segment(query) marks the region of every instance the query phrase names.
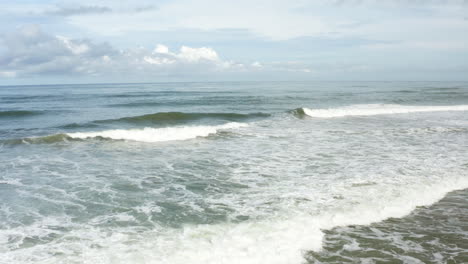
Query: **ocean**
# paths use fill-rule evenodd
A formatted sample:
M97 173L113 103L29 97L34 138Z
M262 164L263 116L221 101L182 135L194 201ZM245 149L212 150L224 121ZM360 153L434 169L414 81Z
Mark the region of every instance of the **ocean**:
M172 83L0 86L0 263L162 263L166 264L255 263L283 264L316 263L468 263L468 82L182 82Z

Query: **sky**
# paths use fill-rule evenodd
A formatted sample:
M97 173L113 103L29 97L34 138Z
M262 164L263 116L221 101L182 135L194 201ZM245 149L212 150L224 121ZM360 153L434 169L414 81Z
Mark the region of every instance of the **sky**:
M338 81L468 81L468 0L239 0L235 1L215 0L139 0L104 1L88 0L18 0L12 1L0 0L0 85L25 84L118 82L270 80L275 81L313 80Z

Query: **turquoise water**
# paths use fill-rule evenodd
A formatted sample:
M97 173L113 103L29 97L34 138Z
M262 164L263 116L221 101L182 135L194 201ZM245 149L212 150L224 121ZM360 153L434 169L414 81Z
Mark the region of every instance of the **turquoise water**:
M303 263L354 262L379 263L439 263L464 261L468 251L466 227L461 220L444 223L443 227L456 235L448 243L437 229L437 216L455 212L451 220L466 215L466 191L452 192L468 188L468 83L437 82L233 82L229 83L185 83L13 86L0 86L0 263ZM415 222L412 213L426 212L434 222ZM438 202L448 194L462 200L456 205ZM372 236L385 241L380 244L365 243ZM440 241L437 247L426 241ZM410 239L422 235L429 239Z

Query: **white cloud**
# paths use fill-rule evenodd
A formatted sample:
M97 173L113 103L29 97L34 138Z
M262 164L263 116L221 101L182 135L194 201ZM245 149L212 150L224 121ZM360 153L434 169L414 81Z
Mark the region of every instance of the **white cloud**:
M146 62L150 64L161 65L173 64L177 61L166 58L162 58L146 56L142 59Z
M167 46L158 43L156 47L152 53L153 58L150 56L146 56L148 57L147 61L152 61L149 63L158 64L163 64L165 60L167 62L173 63L178 60L190 63L194 63L204 61L219 62L220 58L214 49L205 47L197 48L193 48L186 46L181 46L179 53L172 53ZM163 56L164 57L161 59L157 57Z
M0 77L9 77L43 75L85 75L100 76L125 74L130 75L145 75L152 76L172 74L195 74L199 73L244 71L250 69L257 69L261 67L261 63L257 62L246 65L242 63L222 60L213 48L205 47L194 47L182 46L178 52L171 52L168 46L158 44L154 50L148 50L142 47L135 49L117 50L104 43L99 44L89 40L77 39L71 39L61 36L55 36L44 33L38 26L30 25L21 28L16 32L5 35L3 40L6 45L6 51L0 55Z
M12 71L0 71L0 77L8 78L12 78L16 77L16 72Z
M154 53L160 53L165 54L169 53L169 48L167 46L160 44L158 44L153 52Z
M250 65L253 67L259 68L263 67L261 63L257 61L254 62Z
M87 44L83 43L76 43L65 37L61 36L57 36L57 38L62 41L63 41L64 45L74 54L80 54L85 53L89 51L89 47Z
M260 0L256 1L240 0L235 2L224 0L176 0L155 2L150 0L122 0L117 3L111 0L69 0L66 6L71 13L63 15L45 15L47 10L58 10L62 1L39 4L28 1L0 3L0 30L6 30L26 22L47 24L50 30L71 38L58 37L46 34L31 27L20 29L18 34L5 34L3 38L4 47L0 47L0 77L6 78L6 72L14 72L16 76L52 74L66 74L97 75L113 74L125 76L135 74L150 76L205 73L210 77L212 73L237 72L248 72L265 74L278 71L330 76L332 80L344 72L361 72L362 80L377 70L382 75L394 76L398 69L403 69L407 72L417 72L428 64L441 68L456 64L466 68L468 45L468 24L466 18L468 7L466 0L315 0ZM78 38L87 35L95 39L111 41L116 48L107 44ZM110 11L99 12L99 8L77 8L81 7L107 7ZM141 45L152 48L131 48L135 45ZM412 70L406 70L406 65L411 65Z
M219 59L218 54L213 49L204 47L200 48L191 48L186 46L182 46L180 50L180 53L176 55L183 60L190 62L207 61L211 61L215 62L220 60Z

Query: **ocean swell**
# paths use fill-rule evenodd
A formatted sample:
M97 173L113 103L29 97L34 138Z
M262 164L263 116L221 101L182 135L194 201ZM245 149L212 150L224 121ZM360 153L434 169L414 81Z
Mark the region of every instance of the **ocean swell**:
M173 112L160 112L149 114L136 116L132 116L113 119L97 120L87 123L73 123L61 126L60 128L71 129L96 127L100 125L115 125L122 124L155 126L156 125L169 125L193 123L201 120L205 120L217 122L221 121L236 122L269 117L271 114L263 113L250 113L246 114L238 113L225 113L221 112L217 113L195 113Z
M243 114L237 113L194 113L172 112L161 112L159 113L149 114L145 115L129 117L125 117L117 119L97 121L97 123L117 122L138 123L150 123L167 122L190 121L198 120L203 119L218 119L230 121L236 121L243 120L251 118L260 117L266 117L270 114L260 113Z
M5 118L15 118L32 116L41 114L41 112L39 111L18 110L17 110L13 110L9 111L0 111L0 119Z

